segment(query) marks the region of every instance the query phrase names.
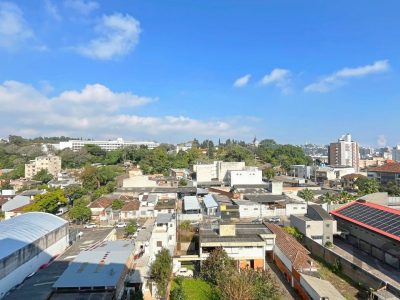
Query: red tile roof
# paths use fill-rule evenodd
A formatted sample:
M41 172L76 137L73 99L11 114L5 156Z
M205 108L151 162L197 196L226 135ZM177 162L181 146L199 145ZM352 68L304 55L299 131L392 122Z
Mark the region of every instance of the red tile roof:
M304 247L291 235L284 230L279 226L275 224L269 223L264 223L276 236L276 244L282 252L291 262L294 268L299 271L303 269L309 269L311 266L316 267L318 264L309 257L310 252Z
M381 166L368 169L368 172L374 172L391 173L400 173L400 163L398 162L391 162Z
M140 204L141 203L137 200L133 200L133 201L126 202L122 208L121 207L121 211L135 211L139 210Z
M91 208L106 208L112 205L113 200L109 198L103 197L101 197L90 203L88 207Z

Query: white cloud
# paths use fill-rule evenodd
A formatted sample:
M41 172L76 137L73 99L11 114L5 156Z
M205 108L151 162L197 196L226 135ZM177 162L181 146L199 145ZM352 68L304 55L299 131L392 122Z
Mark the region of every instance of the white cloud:
M60 21L62 18L60 14L59 13L57 6L50 0L44 0L44 6L46 11L51 17L57 21Z
M19 7L15 4L10 2L0 2L0 47L11 49L21 46L25 42L30 39L34 37L32 30L28 27L27 23L24 18L23 13Z
M274 85L277 87L285 94L289 93L291 89L290 88L290 81L291 73L289 70L285 69L276 68L271 71L271 73L267 74L261 79L260 84L263 85Z
M10 134L20 134L26 136L51 135L62 135L78 137L111 138L122 136L129 138L143 138L167 141L177 141L195 137L215 137L246 136L253 132L251 127L243 125L243 119L217 120L203 120L182 116L144 116L129 112L139 106L158 100L157 98L138 96L130 92L116 92L101 84L88 84L81 90L71 90L63 91L53 97L49 97L43 92L31 85L15 81L5 81L0 86L0 106L2 110L3 116L0 120L0 136L6 136Z
M75 48L81 54L92 58L106 60L125 55L132 51L133 51L139 40L139 36L141 32L140 24L136 19L129 15L125 15L117 13L112 15L104 15L99 23L96 27L99 36L88 43L88 44L79 46Z
M352 68L347 67L340 70L328 76L324 77L318 81L307 86L304 89L305 92L319 92L321 93L328 92L335 88L346 84L346 79L355 78L365 76L370 74L379 73L385 72L389 70L390 66L388 60L381 60L373 63L373 64Z
M235 87L243 87L247 85L250 80L251 76L250 74L246 74L248 75L244 75L244 76L237 79L235 81L233 85Z
M99 8L99 4L95 1L75 0L65 0L64 3L64 7L72 9L79 13L83 15L87 15L91 13L95 10Z

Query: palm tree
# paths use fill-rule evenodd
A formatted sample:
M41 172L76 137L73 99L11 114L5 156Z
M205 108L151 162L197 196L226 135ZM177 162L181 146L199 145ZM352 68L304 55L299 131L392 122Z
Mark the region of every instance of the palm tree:
M313 191L308 189L307 187L306 189L299 191L297 195L302 198L307 202L312 201L314 198L314 193Z

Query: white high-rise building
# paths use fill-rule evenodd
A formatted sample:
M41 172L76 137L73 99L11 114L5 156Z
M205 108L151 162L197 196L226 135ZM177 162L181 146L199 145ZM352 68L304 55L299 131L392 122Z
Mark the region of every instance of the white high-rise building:
M346 166L352 166L357 172L359 169L359 162L360 156L359 151L359 147L358 143L354 142L352 138L351 134L346 134L341 137L336 143L331 143L329 147L329 165Z

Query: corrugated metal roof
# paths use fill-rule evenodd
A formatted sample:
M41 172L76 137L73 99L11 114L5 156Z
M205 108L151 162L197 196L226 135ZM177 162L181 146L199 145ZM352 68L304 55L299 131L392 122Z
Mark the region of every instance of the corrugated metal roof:
M165 224L171 222L171 221L173 218L173 214L169 213L160 213L157 215L156 222L158 224Z
M189 210L200 210L200 206L196 196L185 196L184 199L184 208L186 211Z
M209 208L218 207L218 205L216 201L214 199L212 195L209 194L204 197L204 201L203 201L206 208Z
M109 241L103 242L79 254L59 278L53 286L53 288L68 288L91 287L116 287L118 282L123 274L129 257L132 253L134 251L135 245L133 241L125 240L121 240L117 241Z
M4 258L27 245L37 240L52 231L68 223L67 221L54 215L42 212L32 212L23 214L2 222L0 222L0 259Z

